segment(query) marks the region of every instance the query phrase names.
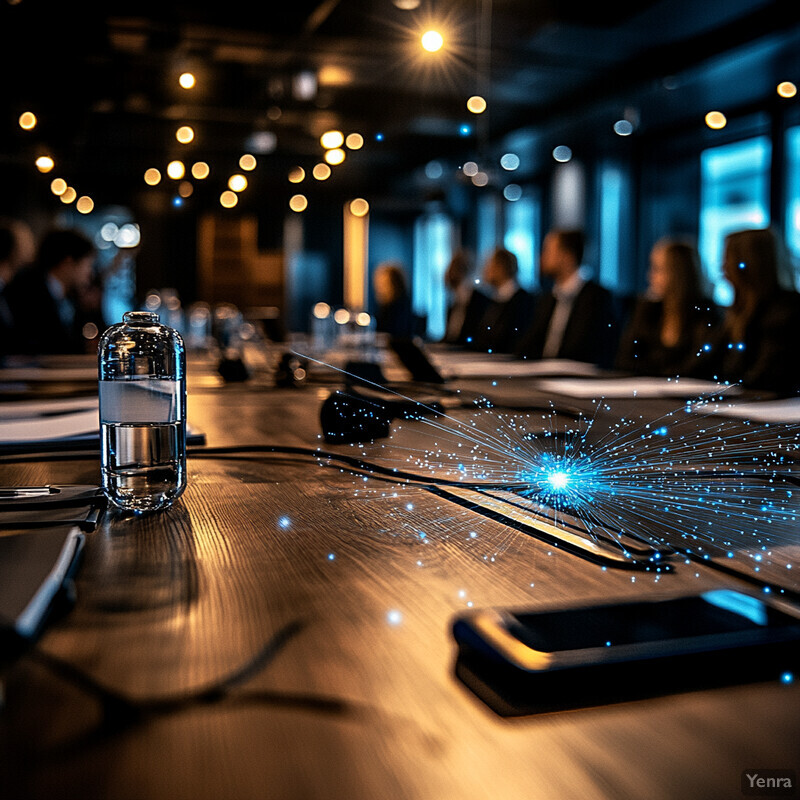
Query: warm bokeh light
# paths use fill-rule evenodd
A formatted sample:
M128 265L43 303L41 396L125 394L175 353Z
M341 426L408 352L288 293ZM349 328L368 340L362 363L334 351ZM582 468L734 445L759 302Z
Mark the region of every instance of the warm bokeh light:
M346 138L345 143L347 147L351 150L358 150L362 148L364 143L363 135L355 132L350 134Z
M238 196L235 192L231 191L224 191L220 196L220 204L225 208L231 208L235 206L238 202Z
M436 52L442 48L444 41L442 35L438 32L434 30L428 30L422 35L421 40L422 47L429 52Z
M294 194L289 201L289 206L291 210L299 213L307 209L308 203L306 196L302 194Z
M59 196L63 195L67 188L67 184L65 180L61 178L55 178L51 183L50 187L51 191L54 195Z
M201 180L207 178L210 172L209 165L205 162L200 161L192 165L191 172L192 176L196 179Z
M49 156L40 156L36 159L35 164L38 170L42 173L48 173L54 168L55 164L53 159Z
M476 95L469 98L467 102L467 107L469 111L475 114L481 114L486 110L487 106L486 100L480 96Z
M479 187L483 187L487 185L489 181L488 173L478 171L475 175L472 176L472 184Z
M183 198L187 198L191 196L193 192L193 185L188 181L183 181L179 184L178 191L179 195Z
M356 321L357 325L362 327L366 327L370 325L371 319L369 313L365 312L359 312L356 317Z
M723 113L718 111L711 111L706 114L705 119L706 125L710 128L717 130L725 127L727 123L727 119Z
M144 179L145 183L151 186L157 185L161 180L161 174L159 170L155 168L148 168L144 174Z
M37 123L37 119L35 115L31 112L24 112L19 118L18 122L20 127L25 130L31 130L35 127Z
M240 168L246 171L250 171L254 170L257 164L256 158L251 154L245 154L240 157L239 164Z
M797 93L797 88L795 84L789 81L785 81L780 83L777 88L777 93L782 97L786 98L790 98L794 97Z
M357 217L364 217L369 211L369 204L364 198L357 198L352 200L349 206L350 213Z
M344 142L344 136L342 132L337 130L331 130L324 133L320 138L320 142L323 147L327 149L339 148Z
M180 86L185 89L190 89L194 87L196 83L196 78L192 73L188 72L183 72L179 77L178 81Z
M77 194L76 190L72 187L68 186L64 192L60 196L61 202L65 204L69 204L73 202L76 198Z
M313 174L312 172L314 178L321 181L329 178L331 174L331 170L329 166L323 163L318 163L313 169Z
M504 198L511 202L517 202L522 196L522 188L517 184L507 184L503 191Z
M346 154L344 150L340 148L335 148L327 151L326 152L324 157L326 162L331 165L336 165L340 164L345 160Z
M79 213L84 214L89 214L93 210L94 206L94 201L88 196L81 196L76 203L76 208Z
M179 180L183 178L185 173L185 167L182 161L174 160L167 165L167 173L170 178L175 180Z
M330 305L324 302L319 302L314 305L313 310L313 314L315 318L320 319L325 319L329 317L331 310Z
M473 161L468 161L463 164L462 169L463 174L469 177L473 177L478 173L479 169L478 164Z
M350 313L348 309L344 308L341 308L336 310L334 314L334 319L336 323L341 324L347 324L350 320Z
M228 181L228 187L235 192L240 192L247 188L248 182L246 177L241 174L233 174Z
M288 177L289 182L296 184L302 182L305 178L305 170L301 167L296 167L290 171Z
M178 142L183 144L187 144L194 140L195 134L193 128L190 126L186 125L178 128L175 135Z

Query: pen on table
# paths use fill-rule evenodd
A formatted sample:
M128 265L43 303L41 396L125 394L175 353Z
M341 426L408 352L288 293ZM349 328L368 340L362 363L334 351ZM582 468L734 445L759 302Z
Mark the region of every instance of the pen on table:
M55 491L49 486L33 486L29 487L0 487L0 499L18 498L37 497L51 494Z

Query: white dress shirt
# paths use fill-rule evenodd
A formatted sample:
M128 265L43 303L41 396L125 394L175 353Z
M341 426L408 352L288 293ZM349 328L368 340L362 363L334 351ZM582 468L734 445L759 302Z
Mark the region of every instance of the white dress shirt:
M558 285L554 286L552 291L556 301L550 321L542 353L542 358L556 358L560 349L564 334L571 314L575 299L587 281L580 270L576 270L567 280Z

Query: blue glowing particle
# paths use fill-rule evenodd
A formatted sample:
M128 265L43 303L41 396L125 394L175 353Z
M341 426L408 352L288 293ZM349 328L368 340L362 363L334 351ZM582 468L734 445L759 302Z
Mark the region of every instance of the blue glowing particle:
M567 488L570 482L570 477L568 473L562 470L557 470L550 473L546 478L547 482L553 491L562 492Z
M606 647L610 647L611 646L611 642L610 641L606 641L605 645Z
M459 132L461 136L469 136L472 132L472 128L469 124L464 124L460 126Z
M278 524L280 528L285 529L289 528L291 524L291 519L287 516L283 516L278 519Z
M330 562L331 561L335 560L335 554L331 552L332 553L328 553L327 558Z
M738 266L739 269L742 270L746 268L746 263L744 262L740 262Z
M178 196L174 196L172 199L172 205L177 208L182 207L183 203L184 202L182 197Z
M703 345L703 351L708 352L711 350L711 345L707 343Z
M793 673L789 672L784 672L781 676L781 682L787 685L792 684L794 679Z
M380 142L384 140L384 134L379 132L375 134L375 140Z
M408 511L412 511L414 507L412 503L408 503L406 504L406 508Z
M466 339L467 344L472 342L472 338L473 337L469 336Z
M400 611L392 609L386 614L387 621L390 625L395 626L399 625L402 621L403 617Z

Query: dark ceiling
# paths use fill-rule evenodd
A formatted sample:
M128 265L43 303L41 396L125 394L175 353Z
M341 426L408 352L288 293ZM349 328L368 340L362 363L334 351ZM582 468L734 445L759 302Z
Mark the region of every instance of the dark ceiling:
M282 5L229 0L212 3L106 3L93 15L76 3L4 2L0 10L0 50L3 63L4 120L0 132L0 164L28 169L37 154L47 149L57 162L54 171L101 203L127 203L143 186L142 175L149 166L164 170L169 159L206 160L212 168L207 194L216 198L243 153L253 149L252 134L269 133L255 176L262 190L290 191L285 174L296 164L308 170L321 159L320 134L332 128L363 133L366 145L335 169L326 190L385 193L397 177L434 158L480 150L517 128L545 126L603 98L635 99L675 76L713 65L716 57L795 30L800 2L663 0L637 3L571 3L541 0L425 1L415 10L402 10L390 0L292 0ZM422 52L418 35L430 26L445 33L446 46L435 56ZM478 117L467 112L466 99L477 92L488 98L489 110ZM197 136L190 145L178 145L173 134L180 124L192 124ZM24 110L36 112L40 124L31 132L21 131L15 121ZM316 89L308 97L298 96L297 85L303 72L316 76ZM197 74L198 85L190 91L178 87L177 76L187 69ZM675 116L686 112L685 100L672 101ZM733 96L741 101L748 88L740 81ZM666 115L670 104L656 100L653 105Z

